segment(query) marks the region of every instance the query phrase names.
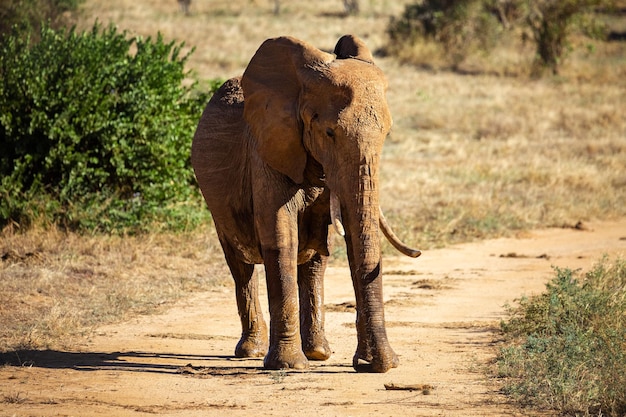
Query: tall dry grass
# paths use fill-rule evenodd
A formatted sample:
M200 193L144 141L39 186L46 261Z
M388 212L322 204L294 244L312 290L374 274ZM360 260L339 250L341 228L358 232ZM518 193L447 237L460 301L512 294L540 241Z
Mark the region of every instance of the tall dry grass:
M626 55L624 43L609 43L574 52L559 78L529 80L514 47L469 62L467 74L418 69L388 57L376 57L390 81L388 97L395 124L383 152L381 176L381 204L397 233L410 244L426 249L461 241L514 234L529 228L570 225L586 220L616 218L626 216ZM20 233L7 229L0 236L0 324L0 350L23 346L45 347L68 339L97 324L154 308L191 291L204 289L228 277L211 225L187 236L159 235L136 237L81 236L42 229ZM362 0L359 16L342 17L343 7L341 0L283 1L280 16L274 16L272 0L199 0L192 2L190 16L182 14L175 0L86 0L80 15L79 28L90 28L96 19L105 24L112 23L134 35L153 36L160 31L167 40L185 40L188 48L197 47L188 64L201 80L239 76L258 46L268 37L290 34L330 51L341 34L353 33L363 38L374 52L385 46L385 28L391 15L399 15L408 1Z

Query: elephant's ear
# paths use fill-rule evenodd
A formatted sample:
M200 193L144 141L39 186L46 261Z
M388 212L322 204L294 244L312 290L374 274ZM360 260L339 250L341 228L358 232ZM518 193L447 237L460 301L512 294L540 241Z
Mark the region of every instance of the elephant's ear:
M302 141L302 124L299 114L299 99L303 84L316 68L332 61L335 57L305 43L289 37L267 39L259 48L251 60L242 77L242 86L244 93L244 118L250 127L253 136L257 142L257 151L266 163L276 170L288 176L296 183L302 183L307 156Z
M335 47L334 52L338 59L343 59L352 58L374 64L373 55L361 39L353 35L343 35L338 41Z

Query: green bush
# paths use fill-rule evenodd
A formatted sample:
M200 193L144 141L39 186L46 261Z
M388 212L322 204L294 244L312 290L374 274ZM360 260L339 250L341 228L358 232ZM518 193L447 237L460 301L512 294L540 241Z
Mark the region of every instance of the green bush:
M506 378L504 391L524 404L557 410L563 415L586 415L623 416L626 411L626 323L626 261L619 259L611 265L606 257L582 277L570 269L556 269L556 276L547 286L547 291L538 296L521 300L518 308L511 309L509 319L502 325L506 339L506 346L502 349L498 359L499 376Z
M113 27L103 29L96 23L91 31L83 33L42 28L39 43L17 35L6 37L0 51L0 225L12 222L27 224L38 219L74 229L133 231L156 227L177 228L193 226L204 213L190 164L190 144L195 127L209 94L195 92L196 82L183 86L186 75L184 67L188 55L181 55L183 46L164 42L160 35L155 39L128 38Z

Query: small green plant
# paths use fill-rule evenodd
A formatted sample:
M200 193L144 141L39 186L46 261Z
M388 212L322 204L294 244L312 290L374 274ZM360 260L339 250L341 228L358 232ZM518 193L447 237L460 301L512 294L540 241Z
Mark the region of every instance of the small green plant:
M626 413L626 318L626 261L618 259L611 265L606 257L584 276L569 269L555 268L556 276L547 286L547 291L541 295L520 300L519 307L510 309L510 317L502 325L506 340L506 347L502 348L498 360L498 374L505 379L504 391L525 405L554 409L565 415L585 415L622 416Z
M0 225L10 222L28 224L40 220L70 228L107 231L131 231L161 227L172 229L193 227L205 215L190 164L190 145L196 123L209 96L207 92L196 92L197 82L183 86L188 74L183 68L189 55L182 54L184 44L166 43L160 34L156 39L129 38L112 27L104 29L96 22L91 31L80 33L43 27L39 42L33 43L28 37L8 36L0 47Z

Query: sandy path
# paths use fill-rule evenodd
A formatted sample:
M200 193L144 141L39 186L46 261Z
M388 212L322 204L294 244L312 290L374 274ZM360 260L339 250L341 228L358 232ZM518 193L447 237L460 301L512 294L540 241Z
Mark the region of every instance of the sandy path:
M425 252L420 259L396 258L385 259L385 296L389 338L401 361L400 367L385 374L356 374L350 366L355 343L354 312L344 307L354 299L347 268L330 268L326 282L327 332L334 354L328 362L312 362L308 372L262 371L261 360L238 360L231 356L240 331L232 288L225 287L187 299L161 315L140 317L130 322L101 328L86 344L70 352L42 352L26 367L0 367L0 416L207 416L214 415L245 416L263 415L282 416L492 416L519 415L480 370L493 357L497 326L503 314L503 305L524 294L539 293L552 275L551 265L587 269L605 253L626 255L626 220L618 222L586 224L586 230L554 229L533 232L520 239L498 239ZM385 390L384 383L433 386L428 392Z

